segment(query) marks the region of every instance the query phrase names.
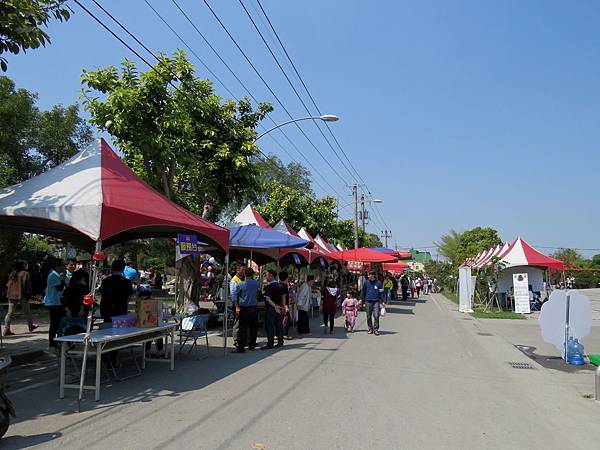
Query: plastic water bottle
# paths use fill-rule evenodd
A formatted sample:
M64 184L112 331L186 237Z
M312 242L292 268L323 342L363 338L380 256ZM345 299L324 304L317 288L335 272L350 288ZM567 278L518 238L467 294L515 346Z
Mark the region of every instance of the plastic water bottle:
M574 365L584 365L585 363L583 356L583 345L579 342L577 338L572 338L574 339L570 339L568 353L569 351L568 358L568 363Z

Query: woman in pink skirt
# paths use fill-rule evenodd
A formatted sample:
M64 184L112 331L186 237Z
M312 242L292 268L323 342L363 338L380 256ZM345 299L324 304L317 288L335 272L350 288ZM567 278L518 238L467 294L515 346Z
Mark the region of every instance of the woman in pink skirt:
M356 298L355 292L353 291L347 293L346 297L342 304L342 311L345 317L346 323L346 329L350 332L354 332L355 325L359 307L359 302Z

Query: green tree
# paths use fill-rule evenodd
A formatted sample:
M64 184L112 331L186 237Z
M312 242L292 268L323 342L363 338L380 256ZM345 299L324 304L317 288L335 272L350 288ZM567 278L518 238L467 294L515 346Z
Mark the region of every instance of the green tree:
M284 218L295 230L305 227L314 235L320 234L326 239L337 242L347 247L353 246L353 222L348 220L339 220L336 211L336 203L335 198L328 196L316 199L312 194L278 183L269 183L266 187L268 192L266 201L257 205L257 209L267 222L274 224Z
M263 159L256 159L253 162L258 172L258 179L255 189L247 189L239 196L233 199L222 212L222 221L226 223L230 222L239 212L244 207L248 204L260 205L267 201L270 194L273 188L272 184L276 183L302 193L312 195L311 182L311 175L309 170L301 164L295 162L291 162L286 165L276 155L270 155Z
M442 255L447 258L454 263L459 263L463 261L459 261L461 248L460 241L462 233L456 231L452 229L448 234L441 236L440 241L435 243L438 249L438 253Z
M27 49L34 49L50 43L50 36L41 28L47 26L51 18L64 22L70 18L70 8L64 6L65 0L2 0L0 4L0 68L5 72L8 68L6 58L1 55L6 52L18 54L21 50L25 53Z
M455 275L456 271L453 265L446 262L440 262L431 260L424 263L424 272L429 277L437 280L437 285L443 289L452 292L454 289L456 281Z
M486 251L502 242L495 229L487 227L476 227L461 234L459 242L459 251L457 255L457 260L453 260L454 263L461 263L467 258L475 256L482 251Z
M600 254L597 254L593 256L591 260L592 262L593 267L600 267Z
M7 77L0 75L0 187L5 187L25 180L41 173L61 163L89 144L93 138L92 130L79 115L77 104L65 107L58 105L47 111L40 111L36 106L37 95L25 89L16 89L13 81Z
M488 227L485 228L477 227L461 233L451 229L450 234L444 235L440 238L440 242L435 243L438 249L438 253L446 257L455 265L461 264L465 259L475 256L482 251L488 250L502 242L496 230Z
M577 251L573 249L569 248L558 248L551 256L562 261L568 266L570 265L573 266L581 265L583 258L581 254Z
M89 144L93 138L91 129L78 114L77 104L64 107L59 105L54 107L49 111L40 111L36 105L37 95L25 89L16 89L14 82L7 77L0 75L0 188L19 183L43 172L61 163ZM26 255L33 254L38 255L43 252L40 248L39 241L31 237L22 242L22 234L7 230L0 230L0 285L5 286L4 278L8 267L15 258L31 259ZM35 251L29 251L35 243Z
M359 242L362 247L382 247L383 245L378 235L373 233L363 233L362 230L359 230ZM351 247L354 247L353 243Z
M159 62L152 71L140 72L132 62L125 60L120 69L109 67L93 72L84 72L82 78L84 86L85 106L92 116L91 121L100 128L109 132L123 152L126 163L150 184L181 205L209 220L215 220L223 208L234 199L257 187L257 166L251 162L258 155L258 149L254 142L256 126L273 107L263 102L255 111L247 98L238 102L224 101L215 94L211 82L196 77L194 70L183 51L176 51L172 58L161 54ZM101 93L102 97L94 96L93 92Z

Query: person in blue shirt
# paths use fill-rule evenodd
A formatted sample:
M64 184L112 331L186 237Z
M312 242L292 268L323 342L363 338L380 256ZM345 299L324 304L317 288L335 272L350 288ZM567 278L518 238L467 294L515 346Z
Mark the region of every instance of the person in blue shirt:
M232 300L236 308L239 321L239 330L237 346L233 353L244 353L246 344L250 350L255 350L256 346L258 323L258 309L257 305L258 301L257 296L260 287L258 281L254 279L254 269L247 267L245 270L245 279L239 285L232 295Z
M373 334L377 336L379 335L380 303L382 299L383 287L381 282L376 279L376 273L372 271L368 274L368 278L363 284L360 297L366 306L368 331L368 334Z
M62 296L65 285L65 265L63 259L56 259L53 264L52 269L47 278L46 290L43 302L49 312L50 317L49 334L49 343L50 349L54 349L58 347L54 340L59 330L61 320L65 313L64 307L61 301Z

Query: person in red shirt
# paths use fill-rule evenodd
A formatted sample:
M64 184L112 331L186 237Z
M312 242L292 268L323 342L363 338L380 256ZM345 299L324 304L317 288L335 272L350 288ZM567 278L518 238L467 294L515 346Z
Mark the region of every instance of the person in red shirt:
M339 294L339 290L331 277L327 277L324 282L321 292L321 303L320 308L323 315L324 330L325 334L333 334L334 328L334 322Z

